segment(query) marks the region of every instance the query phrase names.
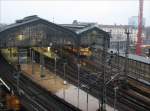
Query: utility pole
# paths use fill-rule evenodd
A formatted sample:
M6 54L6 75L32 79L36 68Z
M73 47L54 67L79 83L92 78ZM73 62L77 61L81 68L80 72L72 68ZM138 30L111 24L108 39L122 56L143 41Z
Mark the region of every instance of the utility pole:
M103 47L102 60L102 90L101 103L101 111L106 111L106 84L105 86L106 78L106 66L107 52L107 47L108 43L107 45L107 40L104 36L103 41Z
M129 36L131 33L130 34L129 29L126 29L125 32L126 36L127 34L126 47L125 56L124 69L124 78L123 76L124 80L125 84L126 83L127 77L128 70L127 72L128 61L129 47L130 41Z
M79 107L79 96L80 84L80 67L81 67L80 63L77 64L78 74L78 109Z
M21 70L20 63L19 59L20 61L19 55L20 57L20 52L19 54L20 51L18 46L17 51L18 49L17 60L18 58L17 63L18 61L17 66L17 88L18 94L20 89L19 87L20 81L20 76Z
M32 60L31 58L32 62L32 75L34 75L34 63L35 63L34 59L35 53L34 55L34 50L32 50L31 54L32 56Z
M114 111L116 111L117 98L117 91L119 88L117 85L114 89L114 94L115 92L114 97Z

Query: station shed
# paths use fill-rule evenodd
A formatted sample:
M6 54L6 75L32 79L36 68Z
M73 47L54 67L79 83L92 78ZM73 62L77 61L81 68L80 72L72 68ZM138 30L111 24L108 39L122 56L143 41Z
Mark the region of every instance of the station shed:
M25 18L18 20L17 19L15 23L8 25L3 29L0 32L0 46L1 48L12 47L42 47L40 46L46 47L50 45L51 43L56 45L73 44L73 45L78 47L80 45L93 45L98 44L96 45L102 46L104 40L108 41L105 43L109 45L110 34L100 29L96 26L95 25L86 27L79 28L77 27L69 27L69 25L62 25L53 23L41 18L36 15L32 15L34 16L23 17Z

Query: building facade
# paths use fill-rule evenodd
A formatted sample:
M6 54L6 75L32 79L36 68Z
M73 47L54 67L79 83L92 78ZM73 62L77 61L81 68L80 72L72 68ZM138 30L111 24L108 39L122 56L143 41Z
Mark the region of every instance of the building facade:
M130 46L135 46L135 45L137 41L137 35L138 29L135 27L131 25L99 25L99 27L103 30L107 32L110 32L111 33L110 46L112 49L118 49L118 48L124 52L125 48L126 50L126 46L127 34L125 32L128 28L130 33L129 36L130 42ZM145 35L143 31L142 36L143 40L145 39Z
M128 25L131 25L135 27L136 29L138 26L138 16L133 16L129 18L128 21ZM147 19L143 18L142 23L143 27L145 27L146 20Z

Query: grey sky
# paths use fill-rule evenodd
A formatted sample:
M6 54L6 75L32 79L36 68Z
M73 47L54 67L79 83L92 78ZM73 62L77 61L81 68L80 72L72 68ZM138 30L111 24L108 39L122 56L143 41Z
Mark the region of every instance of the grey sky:
M29 15L37 15L48 20L53 21L53 16L56 23L72 23L72 21L76 19L76 20L84 22L97 22L100 24L115 24L113 23L120 24L127 24L128 22L128 18L132 16L137 16L138 14L138 0L96 0L92 1L88 0L89 1L81 0L83 1L77 0L72 1L66 0L68 1L60 0L61 1L54 0L26 0L1 0L0 15L0 22L3 23L12 23L17 19L19 19ZM144 16L146 19L146 25L150 27L150 0L145 0L144 3Z

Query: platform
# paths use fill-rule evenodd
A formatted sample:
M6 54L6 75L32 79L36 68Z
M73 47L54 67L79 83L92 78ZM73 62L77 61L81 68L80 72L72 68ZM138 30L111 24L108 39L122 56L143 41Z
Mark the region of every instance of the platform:
M21 69L24 73L27 76L35 82L41 86L54 94L63 99L67 102L77 107L83 111L96 111L99 107L99 103L98 99L89 94L86 93L86 92L80 89L79 90L79 97L78 94L78 87L75 86L69 83L68 82L65 86L64 81L64 80L55 74L51 72L47 69L45 69L45 77L42 77L41 79L40 72L40 65L36 63L34 64L35 72L36 73L32 74L32 65L30 64L23 64L21 65ZM107 111L112 111L114 110L111 106L107 105L106 106ZM88 94L88 99L87 100L87 96Z

